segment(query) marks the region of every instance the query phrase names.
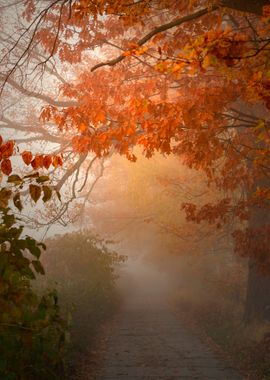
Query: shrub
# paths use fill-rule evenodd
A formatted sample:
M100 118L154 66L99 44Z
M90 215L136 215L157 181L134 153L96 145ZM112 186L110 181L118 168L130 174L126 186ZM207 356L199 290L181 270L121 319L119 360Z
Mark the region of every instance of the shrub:
M117 303L117 294L115 288L115 282L116 276L115 267L120 263L124 261L124 257L107 248L108 243L100 239L88 231L81 231L66 234L50 239L46 242L48 248L44 260L44 265L46 269L46 275L47 283L44 285L53 284L57 287L64 308L73 305L72 330L72 335L76 344L80 344L85 345L85 340L89 346L97 329L106 318L111 316Z
M31 286L37 275L45 273L40 260L41 253L46 247L29 236L22 237L23 229L9 209L0 208L1 217L0 232L0 358L0 378L5 380L55 379L59 378L58 375L63 366L63 356L66 349L66 339L68 332L67 322L61 315L58 303L58 296L56 290L46 291L42 296Z

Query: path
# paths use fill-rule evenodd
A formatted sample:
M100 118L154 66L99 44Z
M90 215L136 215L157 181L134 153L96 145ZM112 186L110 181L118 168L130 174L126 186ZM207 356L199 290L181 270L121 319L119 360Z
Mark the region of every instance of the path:
M195 336L187 328L170 310L166 301L166 287L162 290L160 286L161 280L157 283L155 277L145 273L140 273L135 284L131 274L125 286L129 283L125 298L123 309L115 322L113 330L108 342L108 348L104 360L103 367L97 376L97 380L174 380L178 379L225 380L237 380L243 378L218 357ZM133 280L133 286L130 285Z

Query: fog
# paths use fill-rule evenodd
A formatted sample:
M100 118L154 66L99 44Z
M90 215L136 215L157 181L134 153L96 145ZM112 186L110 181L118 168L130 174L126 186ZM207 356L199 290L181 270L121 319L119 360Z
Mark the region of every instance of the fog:
M186 201L199 205L215 201L222 195L216 187L207 187L207 179L203 173L186 168L177 157L167 157L157 154L150 159L145 158L139 150L135 150L137 162L130 162L124 157L117 155L111 157L106 161L104 173L98 180L83 208L80 200L74 200L69 212L76 216L75 221L63 226L54 224L48 229L43 228L36 233L43 234L45 243L49 237L60 241L63 234L82 231L95 235L104 240L106 247L125 257L125 262L115 268L118 275L118 288L124 292L152 293L157 297L170 299L185 291L188 297L200 300L203 297L213 304L223 297L229 303L237 300L239 308L243 307L245 294L247 261L234 254L231 233L234 227L234 220L217 229L215 225L188 221L182 206ZM80 261L80 252L76 252L76 259ZM87 187L91 186L93 179L90 178Z
M269 186L270 150L270 73L269 69L270 21L269 0L243 1L217 0L0 0L0 183L0 380L177 380L184 379L270 380L270 190Z

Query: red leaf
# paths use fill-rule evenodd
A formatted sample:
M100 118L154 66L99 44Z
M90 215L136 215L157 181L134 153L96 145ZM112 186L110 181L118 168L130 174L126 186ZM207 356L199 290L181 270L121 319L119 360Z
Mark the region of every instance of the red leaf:
M58 166L62 166L63 164L62 158L59 156L54 156L53 159L53 165L56 169Z
M1 162L1 169L4 174L9 175L10 175L12 171L12 167L11 162L9 159L6 159Z
M39 169L37 168L42 168L43 166L43 156L39 155L37 156L32 160L31 164L34 170Z
M43 160L43 164L46 169L50 169L49 168L52 162L52 157L49 155L45 156L44 156Z
M22 154L22 158L24 162L26 165L30 165L30 164L32 160L32 153L29 151L24 151Z
M14 147L14 143L13 141L9 141L7 142L1 146L0 150L2 154L2 158L10 158L8 157L12 156Z

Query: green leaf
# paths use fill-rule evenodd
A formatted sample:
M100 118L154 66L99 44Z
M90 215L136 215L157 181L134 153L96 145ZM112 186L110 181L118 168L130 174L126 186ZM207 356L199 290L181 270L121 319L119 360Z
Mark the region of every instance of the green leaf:
M35 178L39 177L39 172L35 172L35 173L30 174L23 177L24 178L26 179L31 178Z
M49 176L41 176L37 178L36 181L38 183L43 183L50 180Z
M8 228L10 228L14 223L15 225L16 220L14 215L12 214L5 214L3 217L3 224Z
M42 189L44 194L42 200L45 202L49 201L51 199L52 195L52 189L48 186L42 186Z
M31 184L29 186L29 190L31 198L33 199L35 203L38 201L41 195L41 190L40 186L35 185Z
M30 252L31 254L37 258L39 258L41 254L41 249L40 251L39 245L34 239L28 236L25 239L26 245L27 243L27 248Z
M13 202L16 208L20 211L22 211L22 207L23 209L20 197L20 193L16 193L13 198Z
M43 250L46 250L47 247L46 246L44 243L41 242L36 245L40 246Z
M32 264L36 272L41 274L44 275L45 273L44 269L40 261L38 260L34 260L33 259Z
M15 174L14 175L10 175L8 178L7 182L10 183L15 183L13 184L18 185L22 183L22 180L20 176Z
M39 306L35 316L36 319L42 320L46 319L47 313L47 309L46 304L41 303Z
M31 280L35 279L36 277L34 273L31 269L30 267L25 267L22 271L21 269L22 274Z
M19 240L17 240L16 243L17 247L22 250L26 249L27 247L27 242L25 240L21 239Z
M7 365L7 361L6 358L4 358L0 357L0 373L3 373L5 370Z
M5 375L5 380L16 380L17 379L17 375L14 373L8 373L6 374Z

